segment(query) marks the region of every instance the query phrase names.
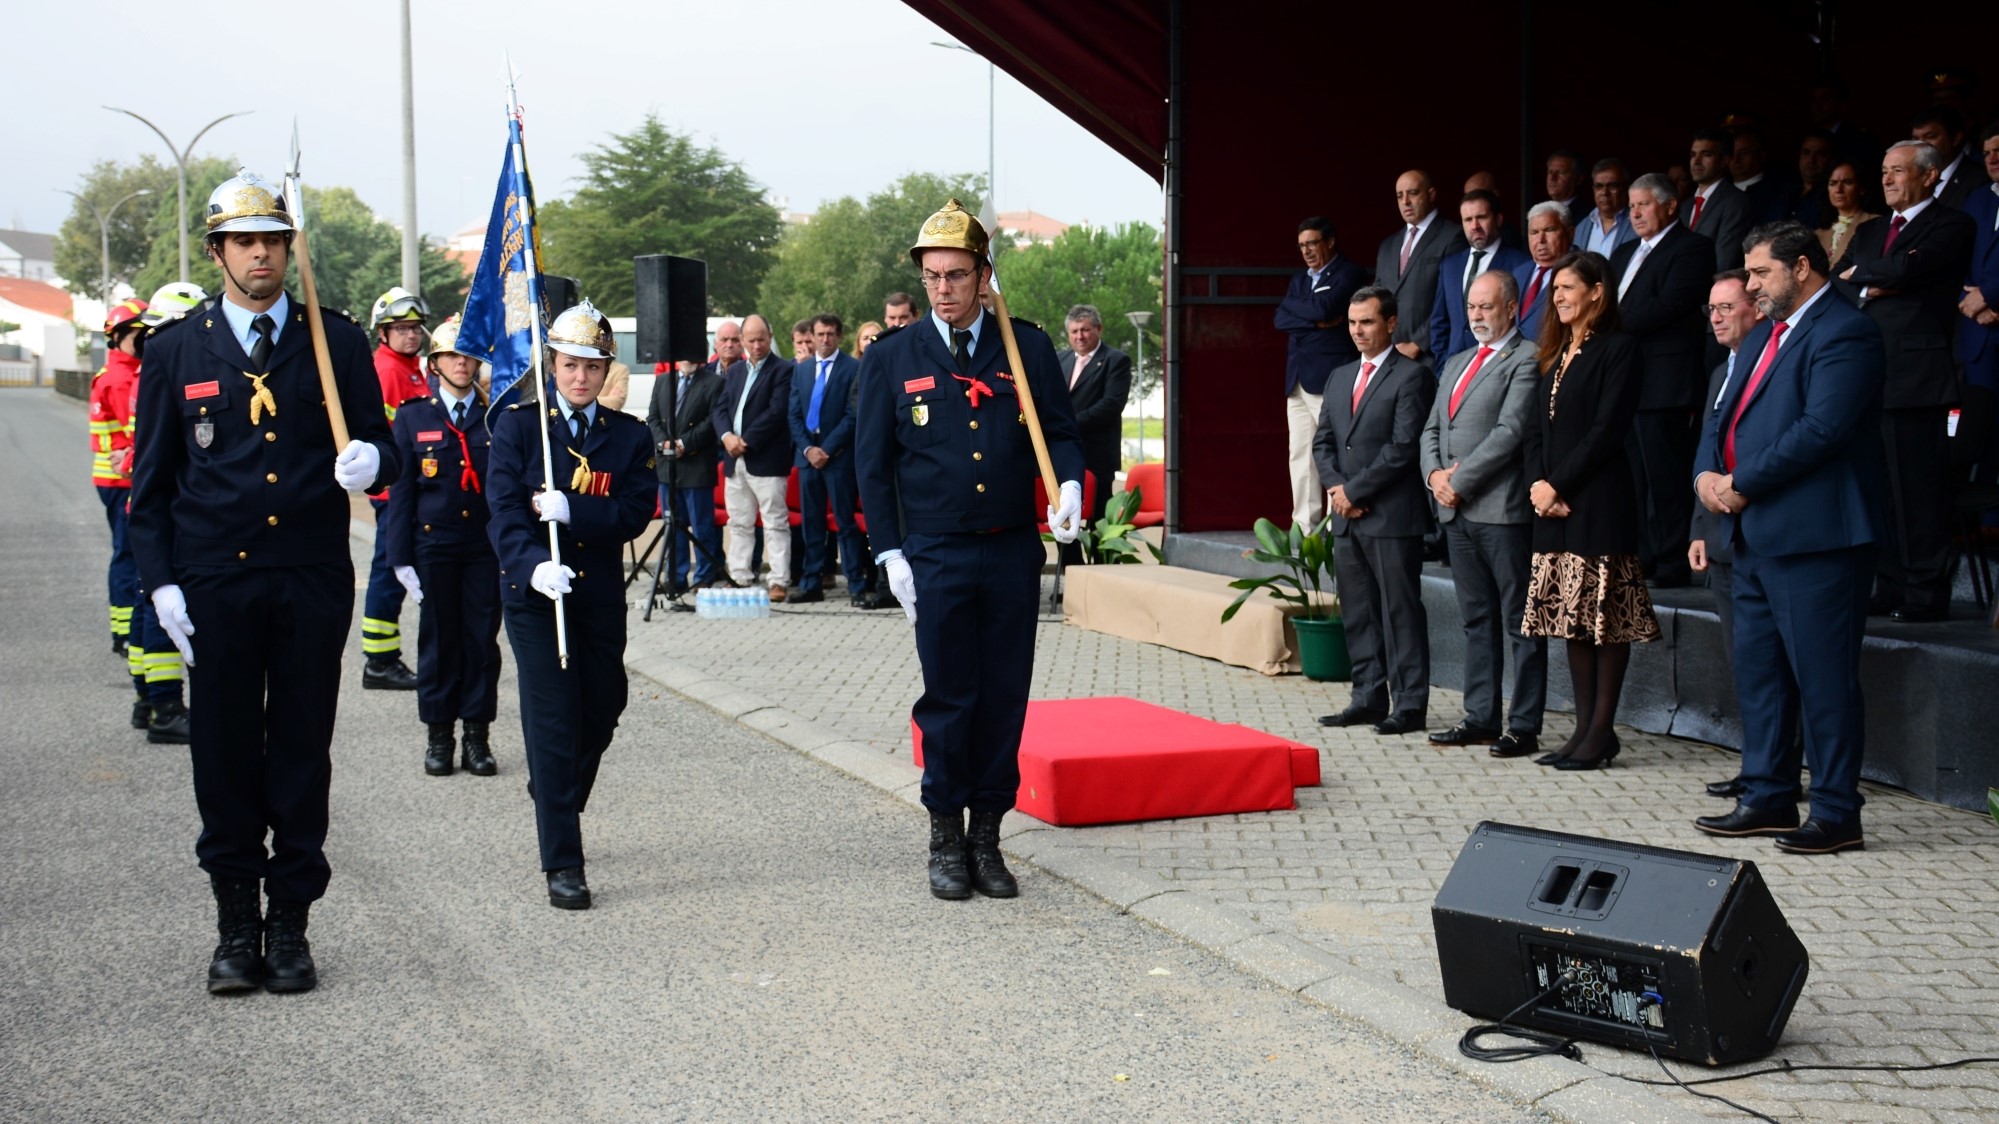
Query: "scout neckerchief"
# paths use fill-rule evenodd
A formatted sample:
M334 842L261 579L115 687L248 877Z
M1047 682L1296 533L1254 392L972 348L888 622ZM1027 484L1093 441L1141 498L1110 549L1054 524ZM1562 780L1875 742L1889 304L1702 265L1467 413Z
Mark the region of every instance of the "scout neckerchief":
M450 410L447 406L445 425L456 436L461 449L462 467L460 482L461 490L476 493L482 493L481 481L474 467L466 434L449 420ZM475 400L476 396L469 397L465 402L469 403ZM467 416L470 417L470 405L467 404Z
M989 397L994 397L995 393L989 385L977 378L954 374L953 378L967 384L965 392L972 408L976 409L980 403L980 394Z

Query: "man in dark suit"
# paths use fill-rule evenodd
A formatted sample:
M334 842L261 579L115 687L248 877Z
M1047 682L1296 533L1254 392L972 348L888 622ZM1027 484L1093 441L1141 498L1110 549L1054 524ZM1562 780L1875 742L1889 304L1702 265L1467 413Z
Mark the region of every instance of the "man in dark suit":
M1530 259L1525 251L1501 244L1500 235L1505 223L1496 194L1485 189L1468 192L1459 206L1460 227L1467 246L1442 260L1431 305L1428 348L1431 354L1439 358L1454 355L1475 344L1466 312L1466 300L1473 280L1488 269L1510 271Z
M1345 329L1345 312L1349 298L1366 280L1362 269L1339 254L1334 226L1329 219L1315 215L1300 222L1296 238L1306 268L1294 276L1274 315L1274 326L1288 335L1286 376L1287 452L1294 522L1309 529L1316 526L1322 517L1323 495L1313 463L1312 448L1325 381L1333 368L1354 358L1351 341ZM1104 499L1108 489L1100 481L1097 496Z
M1543 318L1549 307L1553 264L1568 252L1573 244L1573 232L1569 224L1567 212L1560 203L1550 200L1536 205L1529 210L1527 221L1527 245L1530 259L1514 268L1513 274L1521 294L1518 312L1520 333L1531 343L1539 340Z
M1781 169L1771 169L1766 162L1768 154L1761 131L1752 125L1741 125L1732 131L1729 167L1733 185L1743 193L1747 214L1752 225L1788 217L1799 188L1794 177Z
M664 546L672 571L672 587L675 592L712 586L722 574L722 536L714 518L713 492L717 473L717 439L712 414L726 379L716 368L733 374L741 348L740 326L730 320L717 328L717 360L699 367L682 360L677 369L657 373L646 419L654 444L661 503L685 535L676 534Z
M1430 736L1433 745L1491 745L1491 756L1509 758L1537 752L1545 698L1546 650L1543 638L1522 636L1521 625L1528 598L1531 509L1521 450L1525 428L1534 424L1538 373L1535 346L1517 330L1518 286L1513 275L1495 269L1478 276L1466 301L1475 345L1447 359L1421 439L1419 463L1449 540L1453 580L1464 620L1466 719L1450 730ZM1510 649L1515 679L1510 720L1501 730L1501 688L1506 650Z
M1611 276L1618 278L1618 309L1623 328L1638 345L1641 394L1629 448L1643 516L1641 563L1648 577L1665 586L1687 585L1686 549L1692 498L1684 485L1698 435L1693 420L1705 380L1704 348L1708 337L1701 308L1712 274L1713 250L1707 239L1690 232L1676 221L1678 206L1670 181L1660 174L1641 175L1630 190L1630 215L1639 240L1621 246L1611 263Z
M744 319L742 330L745 362L728 376L710 417L724 452L725 494L729 530L727 557L730 578L738 587L754 587L758 579L751 566L759 514L766 529L765 558L769 565L770 600L783 602L790 580L790 537L786 491L794 454L788 418L793 363L772 354L771 325L761 316L754 314Z
M845 329L838 315L821 312L812 322L814 357L795 369L790 395L789 422L798 470L804 564L800 587L789 599L804 602L823 601L822 573L827 567L828 530L824 513L830 508L838 536L839 560L852 604L859 608L868 591L872 572L864 557L865 545L856 518L859 503L851 456L854 420L847 403L860 362L840 348Z
M1892 215L1857 228L1841 261L1832 266L1840 288L1855 299L1879 329L1888 357L1888 375L1883 400L1882 429L1888 476L1888 535L1877 558L1879 573L1871 610L1888 613L1897 621L1937 621L1947 617L1950 593L1948 573L1951 490L1947 435L1949 409L1960 401L1958 377L1950 346L1977 230L1969 215L1939 203L1932 195L1942 162L1935 147L1914 140L1891 147L1883 157L1883 197Z
M1342 712L1319 719L1323 725L1346 726L1371 723L1377 733L1388 735L1421 731L1426 723L1429 665L1427 626L1420 585L1421 546L1431 524L1428 497L1417 469L1421 436L1436 390L1436 378L1427 366L1404 355L1390 344L1397 329L1396 298L1383 286L1368 286L1356 292L1348 311L1349 329L1361 359L1332 372L1314 445L1319 475L1328 490L1336 578L1353 666L1352 703Z
M1879 329L1832 287L1816 233L1793 221L1759 226L1750 237L1748 290L1769 320L1745 337L1740 355L1757 357L1750 370L1733 379L1720 409L1710 414L1697 457L1696 491L1734 548L1735 672L1744 725L1741 796L1732 812L1695 820L1698 830L1720 836L1774 835L1779 850L1818 855L1863 847L1858 784L1865 747L1860 656L1881 501L1878 421L1885 364ZM1812 770L1810 818L1800 827L1796 810L1801 758ZM1802 718L1802 754L1790 735L1789 715Z
M1429 316L1442 260L1466 245L1459 225L1441 219L1436 209L1436 190L1427 172L1413 169L1402 174L1396 181L1396 202L1404 229L1384 239L1378 250L1374 281L1394 294L1399 311L1393 344L1405 357L1429 364L1434 358L1425 351L1429 340Z
M1078 304L1068 310L1064 323L1070 347L1057 352L1057 363L1067 382L1081 440L1086 470L1094 476L1095 491L1084 517L1092 524L1101 518L1105 510L1114 477L1122 461L1122 413L1130 393L1132 374L1130 357L1119 350L1102 344L1103 326L1100 312L1094 305ZM1067 565L1081 562L1080 546L1065 543L1061 551Z
M1696 130L1689 149L1688 170L1696 188L1684 207L1684 224L1689 231L1710 239L1715 271L1739 268L1744 260L1740 242L1751 225L1748 203L1741 191L1729 182L1727 174L1732 142L1719 130Z
M1929 144L1937 151L1939 160L1938 178L1931 196L1944 206L1963 211L1971 194L1987 182L1977 158L1969 153L1965 144L1966 130L1963 114L1949 105L1932 105L1915 115L1910 124L1910 134L1913 139Z
M1594 200L1591 192L1584 189L1581 158L1576 152L1561 148L1550 155L1545 164L1545 187L1549 200L1562 204L1569 218L1571 230L1578 227L1594 208Z
M1999 122L1986 128L1980 139L1986 175L1994 181L1968 196L1964 210L1973 220L1977 231L1970 268L1959 303L1957 353L1968 383L1999 395L1999 307L1993 302L1999 302ZM1980 456L1980 481L1990 483L1999 471L1999 433L1993 433L1992 442Z

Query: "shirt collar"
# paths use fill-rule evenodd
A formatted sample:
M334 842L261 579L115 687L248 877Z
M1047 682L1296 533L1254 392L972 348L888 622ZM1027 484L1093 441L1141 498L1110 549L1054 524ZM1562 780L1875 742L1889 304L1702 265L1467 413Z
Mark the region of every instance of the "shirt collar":
M1393 349L1392 347L1383 350L1383 351L1372 356L1363 355L1361 358L1363 364L1371 364L1375 370L1378 370L1383 364L1387 355Z
M1481 348L1489 348L1495 352L1503 350L1506 346L1518 333L1515 328L1509 327L1504 335L1489 343L1476 345Z
M1758 173L1756 175L1733 181L1735 186L1739 189L1745 189L1754 185L1764 179L1764 173Z
M462 397L453 392L449 385L440 379L436 385L437 395L441 403L447 411L460 404L466 405L469 409L475 398L475 387L468 387Z
M235 337L247 353L254 338L253 322L258 313L236 304L226 292L218 303ZM263 314L271 316L274 324L272 335L273 345L281 335L285 327L289 305L288 296L281 291L276 302Z
M1824 296L1833 287L1829 281L1789 315L1780 321L1786 325L1787 330L1796 325L1805 312Z
M1895 214L1904 220L1905 225L1910 222L1935 201L1936 197L1932 196Z
M1656 247L1659 241L1665 237L1677 223L1676 219L1668 224L1655 235L1650 238L1640 240L1643 247L1648 250Z
M1695 196L1704 199L1709 199L1726 180L1719 178L1712 183L1704 187L1696 186Z
M1439 212L1434 209L1414 225L1417 231L1418 241L1425 234L1435 220ZM1406 229L1408 224L1404 224Z
M1970 144L1961 145L1958 155L1941 171L1939 181L1939 189L1953 178L1963 163L1966 155L1970 148Z
M565 425L569 425L577 410L563 397L558 394L557 400L562 412ZM594 399L591 403L581 408L585 421L586 430L595 423L595 413L598 404Z
M929 315L940 336L944 343L947 353L952 353L952 327L933 310ZM983 310L968 328L971 334L969 354L976 355L985 316Z

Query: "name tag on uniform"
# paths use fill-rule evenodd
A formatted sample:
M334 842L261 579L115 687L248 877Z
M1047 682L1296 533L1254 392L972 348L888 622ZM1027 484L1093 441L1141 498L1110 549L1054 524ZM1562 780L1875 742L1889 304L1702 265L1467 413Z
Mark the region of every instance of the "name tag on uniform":
M936 383L934 376L927 376L920 379L906 381L903 385L905 393L913 393L935 389Z
M424 477L435 477L439 469L439 460L432 458L427 458L422 460L421 465L421 470Z
M202 382L204 383L189 384L184 388L185 398L189 400L219 396L219 382L215 381Z
M427 431L419 431L415 436L415 440L420 443L427 442L441 442L443 439L443 431L439 430L431 430Z

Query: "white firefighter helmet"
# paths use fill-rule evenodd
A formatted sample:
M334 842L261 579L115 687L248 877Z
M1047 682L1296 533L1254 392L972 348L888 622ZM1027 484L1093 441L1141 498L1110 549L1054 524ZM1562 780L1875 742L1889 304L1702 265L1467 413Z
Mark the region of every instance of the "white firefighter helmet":
M549 327L547 341L549 347L563 353L585 358L615 359L616 346L610 321L586 299L555 317Z
M235 177L225 181L211 193L206 214L207 231L211 235L242 231L292 231L296 228L286 208L282 192L278 187L247 168L242 168Z

